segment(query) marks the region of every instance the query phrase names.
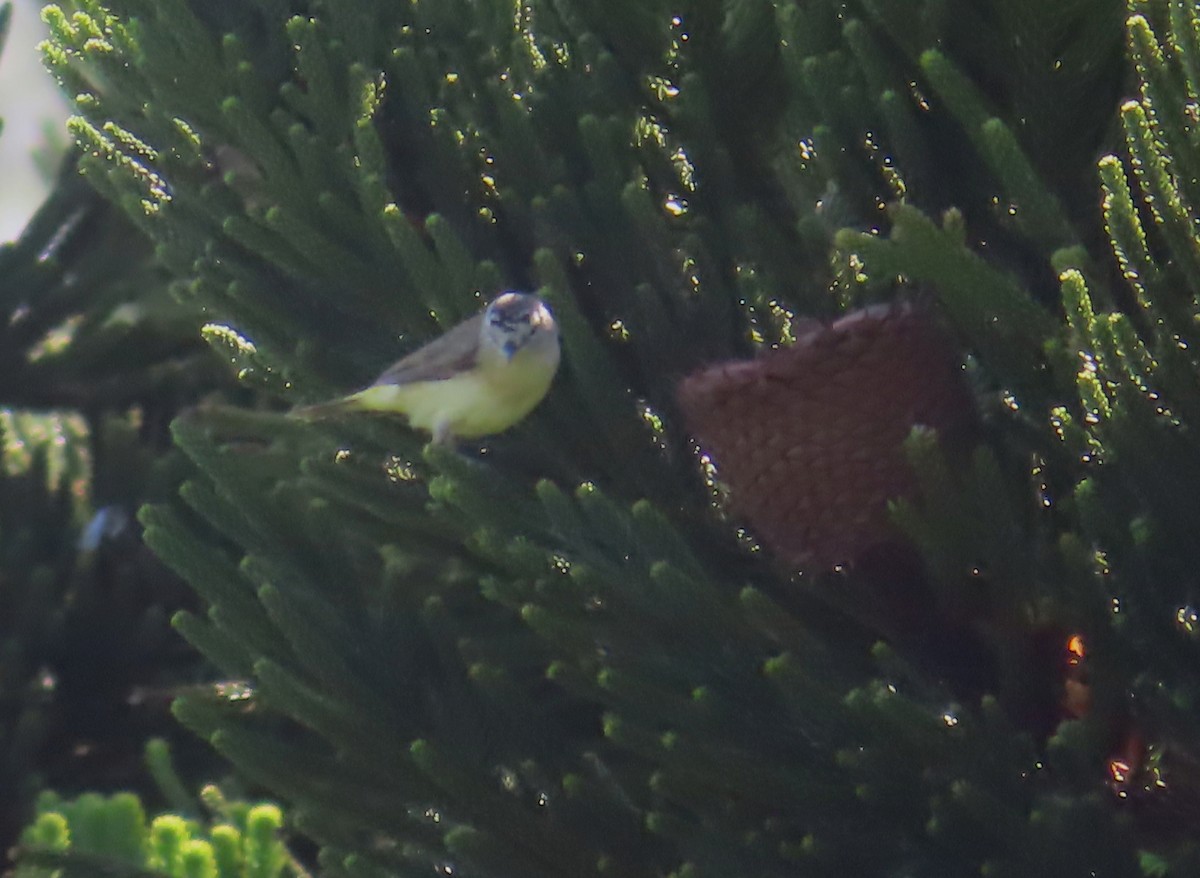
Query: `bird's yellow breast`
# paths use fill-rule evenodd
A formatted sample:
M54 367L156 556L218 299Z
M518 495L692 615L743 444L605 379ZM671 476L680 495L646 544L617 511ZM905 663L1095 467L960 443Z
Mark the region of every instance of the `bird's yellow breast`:
M483 363L450 378L397 385L375 385L355 394L353 398L363 409L401 413L406 416L411 426L430 432L435 437L448 435L468 439L498 433L514 425L532 411L549 390L557 365L557 358L550 360L531 351L519 351L511 360Z

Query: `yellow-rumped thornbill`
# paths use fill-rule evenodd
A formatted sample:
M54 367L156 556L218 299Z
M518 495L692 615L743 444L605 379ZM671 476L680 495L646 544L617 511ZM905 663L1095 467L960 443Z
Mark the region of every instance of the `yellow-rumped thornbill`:
M536 295L507 290L499 295L480 313L466 320L395 363L366 388L341 399L293 409L292 415L307 419L324 418L358 410L405 415L410 426L429 432L435 442L444 443L496 434L510 428L530 413L547 394L561 358L558 327L547 305Z

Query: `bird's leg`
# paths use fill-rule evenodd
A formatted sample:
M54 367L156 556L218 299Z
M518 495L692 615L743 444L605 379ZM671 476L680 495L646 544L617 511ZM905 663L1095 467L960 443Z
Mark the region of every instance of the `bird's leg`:
M432 441L434 444L450 446L454 445L454 438L451 432L449 423L445 421L439 421L435 426L432 435Z

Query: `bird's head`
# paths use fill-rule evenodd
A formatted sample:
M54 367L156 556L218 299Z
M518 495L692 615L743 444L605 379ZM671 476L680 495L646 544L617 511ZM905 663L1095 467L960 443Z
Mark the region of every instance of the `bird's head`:
M544 302L536 295L510 291L506 291L495 298L487 307L483 315L482 338L483 343L501 352L506 360L510 360L519 351L526 348L552 350L556 353L558 348L558 329L552 314Z

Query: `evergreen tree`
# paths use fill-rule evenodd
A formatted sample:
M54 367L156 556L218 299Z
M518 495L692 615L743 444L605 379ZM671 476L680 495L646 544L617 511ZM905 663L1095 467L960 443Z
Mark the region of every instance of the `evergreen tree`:
M1197 610L1193 606L1197 267L1194 114L1200 90L1200 18L1193 2L938 2L474 2L466 0L217 3L81 0L48 10L47 60L76 101L85 175L146 234L190 321L228 359L245 391L239 406L201 404L174 422L174 439L198 469L176 502L144 508L145 541L208 602L174 624L225 675L248 685L180 696L174 711L246 775L283 800L330 875L935 875L1188 874L1194 871ZM834 470L821 488L796 480L738 484L738 456L767 453L746 441L706 455L706 413L676 396L682 378L737 357L768 363L911 306L945 323L979 420L954 436L902 422L916 486L891 506L902 539L795 571L746 502L748 490L769 492L768 516L832 495L852 503L861 484ZM313 426L284 416L287 406L343 393L508 286L535 288L553 305L564 335L564 364L550 397L524 425L479 446L430 447L397 422L361 416ZM783 421L770 407L731 427L734 438L826 429ZM860 392L878 392L889 364L873 344L857 361L818 360L865 375ZM856 450L835 401L828 408L830 461ZM802 322L873 303L893 303L831 327Z
M7 849L30 814L35 794L45 783L76 791L117 782L148 788L136 775L144 740L152 732L180 737L167 710L170 688L210 675L169 629L169 614L193 602L180 581L140 543L135 516L141 503L173 496L188 462L171 449L168 426L179 405L224 382L223 371L195 336L195 316L167 295L168 276L153 263L150 244L79 175L73 155L58 172L56 187L17 240L0 245L0 789L0 843ZM8 22L10 6L0 7L0 36Z

